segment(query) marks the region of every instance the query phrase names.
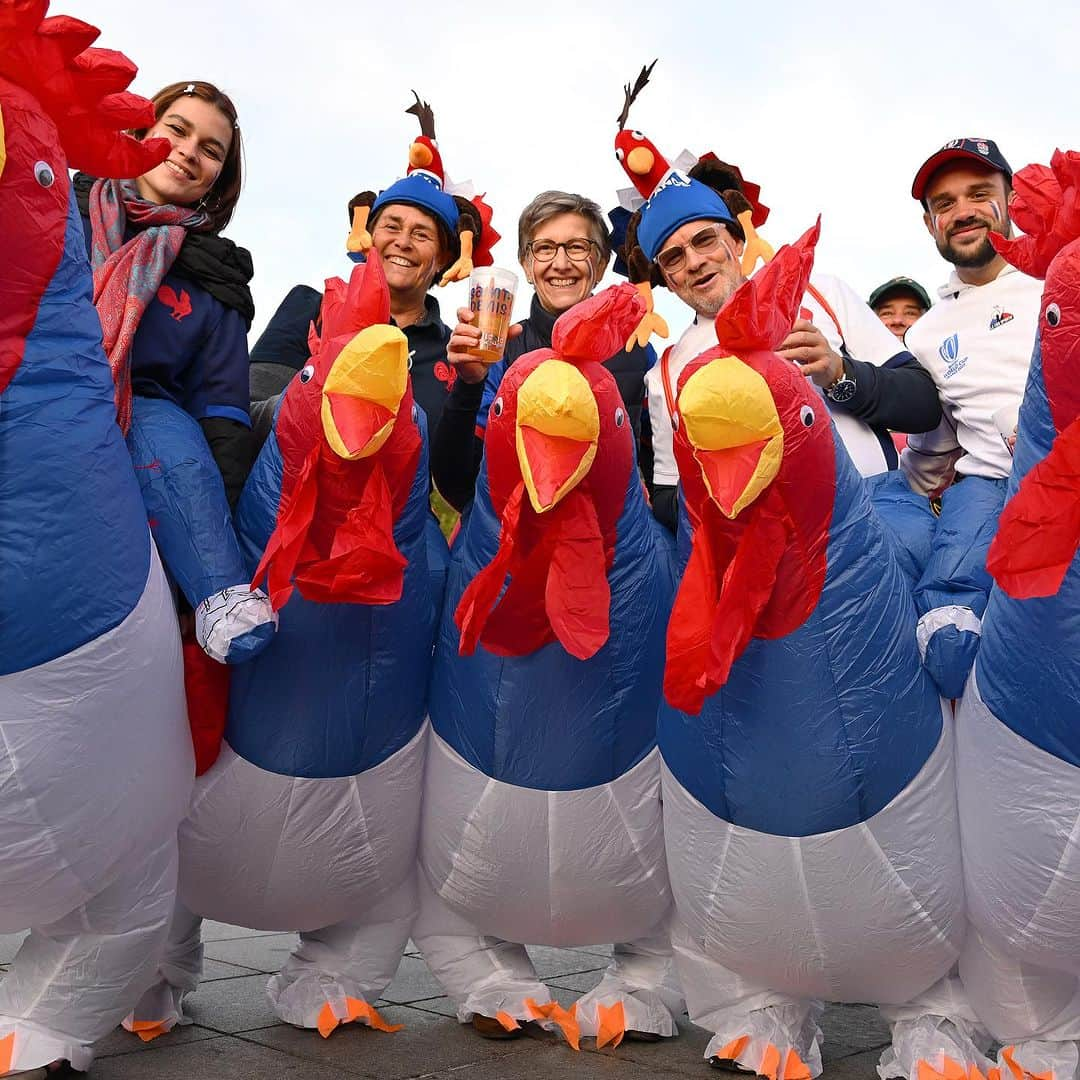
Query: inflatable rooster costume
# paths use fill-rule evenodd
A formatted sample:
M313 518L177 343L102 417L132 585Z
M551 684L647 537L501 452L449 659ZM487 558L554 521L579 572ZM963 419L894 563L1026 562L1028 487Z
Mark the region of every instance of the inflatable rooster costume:
M426 772L421 840L422 898L415 940L457 1006L459 1019L485 1018L513 1032L529 1020L560 1029L575 1049L582 1035L617 1044L627 1032L675 1035L670 951L664 922L671 906L663 855L656 728L664 638L672 588L671 547L647 507L635 465L633 434L613 376L602 366L646 314L645 302L633 287L622 284L583 302L557 320L550 348L524 355L508 369L489 413L484 458L475 498L454 548L432 685L433 738ZM568 1011L553 1001L519 942L570 946L623 941L603 982Z
M1001 1044L1000 1077L1075 1080L1080 1071L1080 758L1080 496L1080 154L1056 152L1050 167L1031 165L1016 174L1012 215L1026 235L1014 241L993 240L999 251L1021 271L1045 280L1037 339L1021 413L1009 496L986 564L996 582L984 617L981 644L957 719L960 804L964 867L972 925L961 962L961 975L984 1024Z
M149 102L125 91L136 70L120 53L90 48L98 31L70 17L45 18L45 0L10 0L0 6L0 333L0 772L0 933L33 928L0 986L0 1075L64 1060L77 1070L89 1067L92 1045L118 1022L150 978L168 926L176 883L176 828L186 808L194 767L185 714L177 619L151 539L138 486L116 418L113 381L105 355L80 222L68 175L69 164L109 177L130 177L156 166L169 150L163 142L136 143L121 129L146 127L154 112Z
M157 984L145 995L127 1025L145 1038L169 1029L180 1018L182 996L196 986L201 966L199 915L261 929L301 930L300 945L268 987L275 1009L284 1021L328 1034L340 1023L356 1019L386 1029L372 1005L397 969L415 913L415 870L428 676L445 560L429 571L428 476L425 417L412 400L405 335L389 321L389 296L379 257L374 253L349 279L326 282L320 338L312 337L312 359L290 384L237 507L237 530L256 582L266 577L270 599L280 610L280 630L262 654L232 671L225 744L215 764L197 783L188 817L180 829L180 900Z
M684 499L680 539L685 566L669 629L659 740L664 762L664 829L677 917L672 939L691 1018L714 1033L705 1056L758 1075L803 1080L821 1073L817 1000L878 1002L893 1022L894 1050L886 1052L882 1076L916 1077L921 1063L939 1068L945 1049L969 1045L971 1015L956 979L946 979L958 956L965 928L951 726L917 652L910 588L820 396L797 368L773 353L795 318L812 262L816 228L741 286L717 316L718 345L690 363L680 378L675 443Z

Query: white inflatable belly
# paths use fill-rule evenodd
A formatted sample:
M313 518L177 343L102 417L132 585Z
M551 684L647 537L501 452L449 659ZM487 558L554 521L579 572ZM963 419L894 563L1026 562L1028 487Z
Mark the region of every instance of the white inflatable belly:
M136 606L118 626L74 651L37 667L0 677L0 851L0 932L6 933L48 924L86 902L110 881L120 860L142 859L163 842L169 844L187 803L195 769L184 699L180 644L172 598L154 549L146 587Z
M655 749L633 768L612 782L580 790L546 791L517 786L492 779L471 765L433 731L425 776L423 825L420 844L421 866L438 897L482 932L512 941L567 947L634 939L653 931L672 901L664 859L660 796L659 753Z
M972 923L1006 944L1020 958L1039 965L1080 975L1080 799L1080 769L1027 741L998 720L985 705L978 692L977 668L967 687L957 721L958 785L968 903ZM1080 702L1076 719L1080 723Z
M945 720L938 745L909 786L869 820L846 829L803 837L774 836L735 826L716 817L663 769L664 810L668 865L676 907L692 938L705 955L750 980L793 995L840 1001L903 1003L924 990L948 971L958 957L965 926L955 788L951 721ZM773 797L785 797L778 786Z
M310 931L336 923L377 902L399 886L415 865L427 723L411 741L378 765L352 778L299 778L268 772L238 756L226 743L213 767L197 781L188 816L181 826L179 898L192 912L209 918L258 929Z

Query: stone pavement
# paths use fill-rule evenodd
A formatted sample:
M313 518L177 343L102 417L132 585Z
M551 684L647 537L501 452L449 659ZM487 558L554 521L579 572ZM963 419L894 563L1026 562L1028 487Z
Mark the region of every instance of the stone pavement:
M719 1078L730 1075L709 1069L702 1058L708 1035L683 1020L680 1038L656 1044L631 1043L596 1052L588 1040L577 1054L553 1036L540 1035L507 1042L483 1040L454 1019L454 1011L418 954L409 952L377 1008L389 1022L406 1025L399 1033L385 1034L352 1024L338 1028L329 1039L279 1023L263 992L269 974L279 969L292 947L295 935L261 933L209 921L204 926L206 965L204 983L184 1003L193 1022L146 1045L119 1029L101 1041L90 1078L96 1080L343 1080L360 1077L375 1080L545 1080L552 1078L639 1080L655 1077ZM827 1008L824 1019L824 1080L876 1080L875 1066L888 1033L876 1009L862 1004ZM538 971L564 1006L597 983L607 960L606 949L529 948ZM16 953L22 935L0 936L0 972Z

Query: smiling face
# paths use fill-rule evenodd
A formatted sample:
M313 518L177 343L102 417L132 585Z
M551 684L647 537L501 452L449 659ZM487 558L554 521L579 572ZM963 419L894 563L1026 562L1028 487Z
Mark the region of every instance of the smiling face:
M434 218L423 210L407 204L392 203L382 209L372 230L373 245L382 257L386 279L392 296L396 299L422 297L429 290L441 268L448 262L449 256Z
M682 225L664 241L659 255L674 248L683 247L686 258L676 272L662 271L666 286L698 315L711 319L715 317L742 280L739 258L743 249L743 242L737 239L720 223L707 220L695 220ZM704 253L693 246L692 241L706 230L720 228L721 242Z
M565 247L558 247L551 262L540 262L529 251L522 263L527 279L531 282L544 309L551 314L561 314L590 295L604 273L607 263L600 263L601 255L596 243L589 243L590 253L586 260L578 262L570 258ZM591 241L592 234L588 220L578 213L561 213L548 218L540 223L529 238L531 245L544 241L564 245L574 240Z
M172 149L167 160L135 181L140 197L152 203L193 206L209 191L221 172L234 134L233 125L219 109L198 97L183 94L166 108L163 114L147 132L145 138L161 137L169 139Z
M960 163L943 166L926 185L924 221L942 257L958 268L982 268L994 261L996 255L989 239L990 232L995 232L1007 237L1012 233L1007 209L1011 193L1002 174L974 163Z

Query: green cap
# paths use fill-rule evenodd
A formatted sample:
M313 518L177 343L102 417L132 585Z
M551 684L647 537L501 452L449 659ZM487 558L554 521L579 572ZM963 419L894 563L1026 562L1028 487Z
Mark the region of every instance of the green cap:
M925 289L915 280L905 276L897 276L874 289L869 298L868 305L874 309L894 294L906 292L912 294L924 309L928 310L931 306L931 301Z

